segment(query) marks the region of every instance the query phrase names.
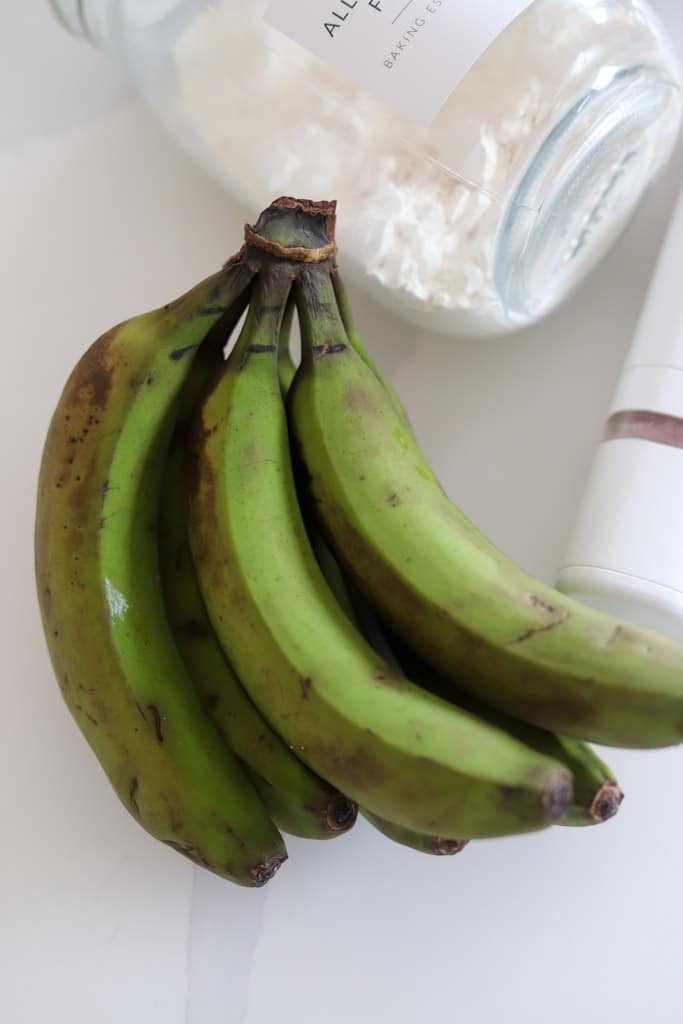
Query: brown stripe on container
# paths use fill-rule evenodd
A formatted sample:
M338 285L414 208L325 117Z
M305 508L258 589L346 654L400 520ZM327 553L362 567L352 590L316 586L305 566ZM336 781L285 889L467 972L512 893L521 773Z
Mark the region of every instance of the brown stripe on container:
M628 438L640 439L678 448L683 448L683 419L675 416L644 410L627 410L615 413L608 419L605 432L605 440Z

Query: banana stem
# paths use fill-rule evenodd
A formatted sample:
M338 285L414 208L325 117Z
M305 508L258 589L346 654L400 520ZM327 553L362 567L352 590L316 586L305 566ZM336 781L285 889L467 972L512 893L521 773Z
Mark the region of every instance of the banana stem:
M365 361L367 356L361 342L359 334L355 326L351 306L345 286L337 270L330 275L340 316L349 339L352 345Z
M238 298L230 308L213 326L199 347L185 385L178 400L176 429L181 432L186 428L204 391L223 362L223 351L245 310L250 300L251 284Z
M295 294L302 341L302 365L309 365L312 359L331 351L347 349L349 345L349 339L340 316L329 270L324 266L307 266L302 270L295 287Z
M238 298L249 290L255 271L236 255L228 261L222 269L170 303L159 309L157 313L163 324L168 323L169 332L183 325L196 322L199 330L206 321L206 334L219 319L230 312ZM173 353L172 358L177 359L182 357L183 349Z
M231 366L237 365L241 368L245 366L251 354L271 352L277 357L280 332L292 284L292 267L284 261L265 265L255 279L246 319L228 361ZM277 369L277 358L272 363Z
M307 365L307 358L319 356L334 350L336 346L351 347L384 388L396 413L407 427L411 429L407 414L395 390L371 359L364 347L354 323L346 290L339 273L322 266L305 270L299 280L299 285L296 289L298 313L302 338L302 364Z
M408 416L395 390L371 359L362 343L354 322L349 299L345 286L337 270L331 272L331 278L339 312L351 346L370 370L384 387L388 394L396 411L407 425L409 425Z

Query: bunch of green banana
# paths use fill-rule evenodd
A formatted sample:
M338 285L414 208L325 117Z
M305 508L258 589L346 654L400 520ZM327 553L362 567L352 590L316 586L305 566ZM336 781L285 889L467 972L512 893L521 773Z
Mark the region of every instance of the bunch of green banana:
M192 460L188 484L188 513L192 553L206 607L220 642L245 689L269 723L309 767L380 818L421 834L476 837L528 831L546 826L564 814L571 800L571 773L559 762L538 753L502 731L412 684L377 655L345 615L318 566L301 513L290 453L288 428L278 363L280 333L292 286L327 243L328 211L285 207L259 221L255 229L269 255L276 246L284 259L266 261L256 280L245 325L218 378L197 413L190 444Z
M36 575L46 638L63 697L123 803L147 832L227 879L253 886L267 882L288 855L280 831L321 840L348 832L358 813L393 841L430 854L456 854L472 839L534 831L555 824L595 824L616 814L622 795L613 774L584 741L648 747L678 742L683 735L683 647L583 607L527 576L484 538L447 499L420 451L401 403L362 346L334 260L334 203L277 199L245 233L245 245L220 271L165 307L131 319L99 338L74 368L51 421L41 466L36 523ZM289 331L296 309L303 353L298 369L289 355ZM246 316L227 358L225 351L245 312Z

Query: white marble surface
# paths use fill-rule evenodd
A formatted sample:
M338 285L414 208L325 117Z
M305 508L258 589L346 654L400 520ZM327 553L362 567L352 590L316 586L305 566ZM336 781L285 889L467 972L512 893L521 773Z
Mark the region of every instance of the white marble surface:
M0 216L0 293L4 326L0 445L2 477L2 647L5 656L0 741L0 1018L8 1024L265 1024L276 1016L284 1024L468 1019L469 1024L568 1024L601 1022L679 1024L683 994L679 937L683 890L679 859L683 838L682 751L609 753L628 795L620 816L602 829L556 830L525 838L473 844L457 859L426 859L389 843L361 822L348 837L322 845L291 840L289 863L269 887L246 892L198 871L144 834L122 810L61 702L43 645L32 578L32 519L37 468L46 424L66 374L89 341L115 321L166 300L212 269L236 246L244 215L173 146L136 99L120 70L61 32L40 0L0 1ZM508 552L547 581L556 573L615 377L630 339L683 169L683 145L644 203L622 242L570 303L544 324L505 343L452 342L416 333L356 295L357 318L369 345L405 398L424 445L452 496ZM656 5L683 51L683 10L679 0L658 0Z

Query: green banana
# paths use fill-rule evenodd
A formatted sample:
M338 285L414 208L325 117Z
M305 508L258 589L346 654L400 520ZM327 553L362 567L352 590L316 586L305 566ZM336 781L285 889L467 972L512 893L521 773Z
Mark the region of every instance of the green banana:
M248 886L264 885L286 858L284 843L251 783L208 718L177 651L166 616L160 584L156 535L161 474L173 426L175 405L197 350L212 326L236 304L242 308L254 271L238 258L169 305L131 319L107 332L90 347L70 375L50 424L41 465L36 520L36 574L42 618L54 669L65 701L124 805L149 833L220 876Z
M326 267L309 266L301 274L296 285L303 358L290 391L288 404L294 449L302 467L313 514L339 561L386 621L424 659L459 688L517 718L558 733L615 746L654 747L676 744L683 739L683 644L628 624L582 605L527 575L480 533L444 493L388 391L351 345L338 311L333 282Z
M353 586L350 591L358 615L365 624L364 630L375 647L382 652L389 650L398 665L417 683L446 700L452 700L459 706L491 723L539 752L564 764L572 773L574 782L572 802L565 817L558 824L562 825L583 826L602 823L616 815L623 800L623 793L612 771L585 742L569 737L561 736L514 718L484 704L464 692L455 692L453 686L427 665L397 637L388 635L361 594Z
M572 770L575 782L574 789L574 798L566 817L559 824L576 827L603 823L615 816L618 812L624 798L624 794L610 767L600 759L594 750L583 742L567 737L557 737L553 736L560 748L545 747L551 757L550 749L557 749L557 757ZM541 745L531 744L540 750L544 749Z
M437 674L396 637L389 635L360 591L346 579L329 549L316 530L312 528L311 535L317 541L314 545L323 573L341 605L379 655L417 684L499 728L528 746L562 763L573 773L573 798L566 815L557 823L564 826L582 826L602 823L616 815L623 800L623 793L612 771L585 742L567 737L561 737L535 726L522 722L492 708L462 692L456 693L452 685Z
M421 852L436 855L451 855L461 851L468 841L421 834L386 820L364 809L361 812L368 822L393 841ZM352 623L358 628L359 624L356 618L343 575L334 557L317 530L309 527L309 538L319 566L328 585L334 594L340 606ZM286 309L282 328L280 333L278 367L281 390L285 396L297 371L289 349L289 333L294 305L290 296ZM358 338L358 347L362 349Z
M357 811L353 803L307 769L268 725L245 693L218 644L201 596L190 552L185 506L184 464L186 423L181 411L165 469L159 524L161 576L168 617L178 649L209 714L233 752L249 770L253 782L277 826L290 834L308 838L330 838L348 830L355 821ZM183 411L189 415L206 384L218 371L223 361L222 350L206 350L214 359L196 360L183 394Z
M475 837L529 831L544 827L563 815L571 799L571 775L564 767L406 681L379 658L348 621L321 575L301 517L290 459L287 423L278 374L278 337L291 279L303 271L289 262L271 262L259 275L244 328L215 386L202 405L194 425L188 489L190 541L202 593L217 636L251 698L276 731L312 769L377 815L417 832ZM291 228L297 250L315 242L319 225L313 220L299 236ZM280 246L290 224L286 208L276 226ZM257 225L251 234L268 233L275 217Z
M393 841L421 852L434 855L451 855L461 851L468 841L421 834L386 820L362 808L362 813L368 822ZM319 566L328 585L334 594L340 606L355 627L359 625L344 577L333 555L315 527L309 527L309 538ZM290 295L280 333L278 363L279 379L282 392L285 397L297 370L289 349L289 335L294 304ZM363 352L360 340L356 335L358 348ZM347 301L342 291L343 301ZM344 323L348 330L350 324Z
M442 837L421 834L387 821L363 808L360 813L370 824L388 838L397 843L420 852L432 855L443 856L453 855L462 851L469 841L450 839Z
M312 546L324 577L342 609L352 623L365 637L368 642L393 667L400 668L387 642L376 642L379 632L372 637L366 629L369 620L365 614L366 606L355 588L350 588L336 560L316 529L312 528L309 532ZM386 820L361 807L361 813L375 828L394 841L423 853L442 855L447 855L460 852L469 841L425 834L414 831Z

